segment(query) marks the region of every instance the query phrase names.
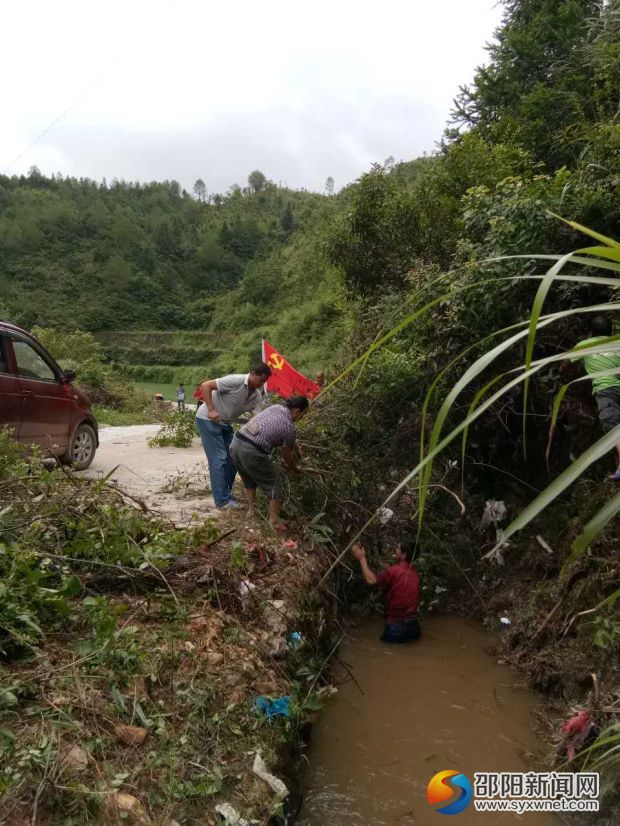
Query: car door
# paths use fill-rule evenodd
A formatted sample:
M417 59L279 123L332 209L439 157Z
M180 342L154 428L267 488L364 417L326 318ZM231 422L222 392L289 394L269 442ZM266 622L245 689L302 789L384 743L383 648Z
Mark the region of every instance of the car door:
M13 371L12 353L8 337L0 329L0 427L8 427L13 431L14 437L18 436L21 420L22 399L19 381Z
M22 398L21 421L18 438L21 443L37 445L58 455L64 454L68 447L72 408L72 401L69 386L62 383L60 371L47 355L32 342L16 334L11 334L11 341Z

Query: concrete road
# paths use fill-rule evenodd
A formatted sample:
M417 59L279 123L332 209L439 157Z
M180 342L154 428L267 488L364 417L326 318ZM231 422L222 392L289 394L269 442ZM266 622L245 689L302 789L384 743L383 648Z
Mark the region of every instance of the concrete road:
M126 492L142 500L151 508L162 513L180 527L186 527L191 521L194 513L201 518L218 515L210 492L208 469L203 449L199 439L195 438L190 448L158 447L149 447L147 439L159 431L159 425L136 425L119 427L102 427L100 431L100 445L92 465L84 474L91 478L101 479L116 467L111 479Z

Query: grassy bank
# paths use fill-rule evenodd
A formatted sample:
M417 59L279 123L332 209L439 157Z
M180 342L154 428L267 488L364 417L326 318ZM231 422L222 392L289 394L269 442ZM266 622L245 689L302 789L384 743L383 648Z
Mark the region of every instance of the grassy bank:
M0 560L5 597L0 608L0 821L78 824L91 822L214 824L216 805L228 803L245 817L265 821L295 807L295 764L291 762L303 725L322 702L321 678L326 641L321 608L307 596L323 566L323 556L306 543L284 549L280 538L255 526L250 532L237 515L182 531L133 507L111 486L24 464L5 440L0 455L0 510L10 502L10 516L0 525L0 540L5 551ZM252 769L259 752L269 771L284 780L291 792L285 797L276 793ZM257 698L289 698L285 715L270 719L255 706ZM288 641L292 630L301 632L301 645ZM37 518L33 521L30 502L36 502Z

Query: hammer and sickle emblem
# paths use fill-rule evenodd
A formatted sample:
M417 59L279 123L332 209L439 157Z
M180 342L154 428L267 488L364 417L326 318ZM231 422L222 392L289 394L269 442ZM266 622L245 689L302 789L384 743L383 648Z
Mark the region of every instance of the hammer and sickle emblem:
M273 368L279 370L283 368L284 364L284 360L280 355L276 353L272 353L268 361L268 365Z

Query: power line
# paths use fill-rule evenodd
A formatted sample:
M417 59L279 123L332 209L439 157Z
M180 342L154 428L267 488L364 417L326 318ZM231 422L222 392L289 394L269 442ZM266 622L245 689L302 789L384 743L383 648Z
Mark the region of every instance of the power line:
M31 144L10 163L4 170L6 175L20 160L22 160L32 149L52 128L60 122L65 115L75 107L101 78L97 77L87 85L69 105L33 140Z

